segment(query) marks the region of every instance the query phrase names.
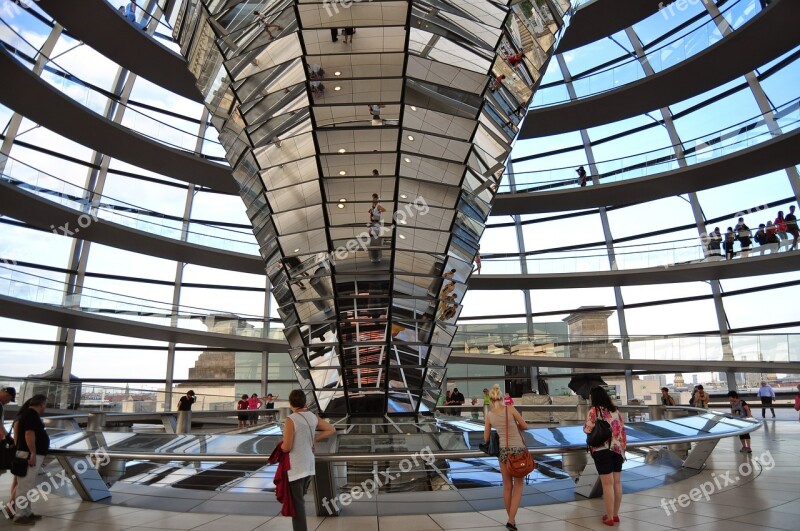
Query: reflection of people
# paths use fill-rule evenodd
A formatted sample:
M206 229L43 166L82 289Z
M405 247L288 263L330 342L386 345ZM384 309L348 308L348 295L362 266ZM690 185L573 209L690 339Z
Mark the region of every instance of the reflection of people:
M345 44L352 43L353 36L355 32L355 28L353 27L347 27L345 28L344 29L344 42Z
M283 30L283 27L279 25L270 23L268 21L268 16L264 13L258 11L254 11L254 14L257 20L263 27L269 35L271 39L274 39L274 35L272 34L271 29L272 28L279 30Z
M258 413L255 413L255 410L261 409L263 403L258 397L257 393L253 393L248 401L248 410L253 411L249 415L249 422L252 427L258 423Z
M326 439L335 434L335 428L329 423L308 410L306 406L306 395L302 390L296 389L289 394L289 403L292 414L287 417L283 432L283 439L281 445L281 450L289 455L289 463L290 467L287 473L291 496L296 514L292 518L292 531L307 531L307 526L304 496L309 486L311 477L315 475L314 443Z
M474 272L478 274L480 274L481 268L481 263L480 250L478 249L476 253L474 261L475 263L475 267Z
M525 446L520 430L527 429L527 425L518 411L512 406L503 406L503 397L499 387L496 383L489 394L491 404L491 408L486 416L484 434L484 442L489 443L492 428L500 435L500 451L498 459L503 482L503 497L508 519L507 528L512 531L516 531L515 519L521 500L525 479L513 477L507 467L507 457L523 453Z
M372 116L373 120L380 120L381 109L385 107L385 105L376 104L372 104L368 106L370 113Z
M506 60L509 62L512 67L516 67L522 61L523 57L523 53L521 52L516 54L506 56Z
M492 93L502 86L503 82L503 80L507 77L503 74L502 74L498 76L492 81L492 82L490 86L490 90Z
M379 197L377 193L372 193L372 204L368 211L369 217L369 221L368 225L372 225L376 223L380 223L381 219L381 214L387 210L379 204Z

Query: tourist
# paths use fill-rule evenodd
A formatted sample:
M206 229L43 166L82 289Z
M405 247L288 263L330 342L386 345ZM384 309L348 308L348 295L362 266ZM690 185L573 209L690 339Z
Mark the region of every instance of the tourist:
M283 30L282 26L275 24L269 22L268 15L264 13L258 11L254 11L257 23L258 23L266 30L270 37L270 39L274 39L274 36L271 31L272 28L279 30Z
M789 214L786 215L785 220L787 228L787 232L793 237L793 241L790 247L790 250L794 250L797 248L798 240L798 236L800 236L800 231L798 227L797 219L794 213L795 211L795 206L793 205L789 207Z
M50 440L41 417L46 409L47 397L41 394L33 396L27 403L28 407L20 411L20 415L15 423L16 427L14 431L18 454L23 453L28 459L28 469L26 475L22 477L17 477L16 492L22 497L27 496L31 493L38 493L36 488L39 470L50 448ZM31 503L35 500L29 499L24 505L20 503L16 505L16 513L13 523L19 525L33 525L40 518L31 511Z
M255 411L260 409L263 403L258 397L257 393L253 393L248 401L248 410L250 410L249 417L249 421L251 426L256 425L258 421L258 415Z
M196 396L194 390L189 390L186 394L179 399L177 410L180 411L191 411L192 406L196 401Z
M734 416L741 418L747 418L752 416L749 405L745 401L741 399L736 391L729 391L728 395L731 406L731 411ZM749 433L738 436L742 445L740 452L752 453L751 444L751 438Z
M752 243L752 234L748 226L744 222L743 217L739 217L737 225L734 227L736 238L740 243L741 249L741 257L748 257Z
M0 439L5 439L9 434L5 428L4 407L11 402L16 402L16 389L13 387L2 387L0 390ZM0 474L2 474L1 470Z
M465 398L463 394L457 389L459 388L454 388L451 395L450 399L452 405L459 406L465 404ZM454 408L451 413L456 416L461 416L461 408Z
M736 240L734 232L732 228L728 226L726 233L724 241L725 256L727 261L733 259L734 253L734 245Z
M800 412L800 385L799 383L797 387L798 393L798 394L795 398L794 405L794 409L799 412ZM800 417L798 419L800 422Z
M587 183L587 173L583 166L580 166L576 171L579 177L579 183L580 187L585 187Z
M618 409L605 390L601 387L595 387L590 391L591 407L583 430L586 434L590 434L594 428L597 421L598 415L610 425L611 431L611 437L606 445L590 448L603 489L603 499L606 513L602 518L602 522L606 525L611 526L620 521L619 514L622 498L621 474L627 443L626 431L622 417Z
M483 398L484 410L483 408L484 416L485 420L491 407L491 400L489 391L486 387L483 390Z
M707 394L706 394L702 385L697 385L696 390L694 396L694 407L706 409L708 408L709 398Z
M709 256L722 256L720 251L722 240L722 236L719 227L716 227L709 235L709 242L707 247L709 252Z
M245 393L237 403L237 410L241 411L245 411L248 409L249 405L248 395ZM239 413L237 417L238 419L238 427L241 428L246 427L248 423L248 413Z
M503 81L505 80L506 76L502 74L496 77L492 82L490 86L490 92L494 93L495 91L503 85Z
M767 244L766 237L765 224L760 224L758 229L754 237L755 241L760 245L758 246L763 246Z
M353 36L355 32L355 28L353 27L347 27L345 28L344 29L344 44L352 44L352 42Z
M372 193L372 203L368 211L368 226L371 226L375 224L380 223L381 219L381 214L387 210L379 204L379 197L377 193Z
M661 398L661 402L662 406L676 406L674 398L669 395L669 389L666 387L662 387L661 390L662 391Z
M762 380L760 383L760 387L758 393L762 406L762 418L765 418L766 409L768 406L772 414L772 418L776 418L774 407L772 407L773 402L776 397L775 393L772 387L768 385L766 381Z
M778 237L782 240L787 239L787 231L788 227L784 217L783 211L778 211L777 216L774 222L777 232Z
M504 393L504 399L503 401L504 405L508 406L512 406L514 405L514 401L509 392Z
M766 225L766 246L770 249L770 253L776 253L779 249L780 243L780 239L778 235L778 227L769 220Z
M326 439L335 434L335 428L329 423L308 410L306 406L306 395L302 390L296 389L289 394L289 405L292 412L287 418L284 427L281 448L283 452L289 454L290 467L287 473L290 490L295 512L292 518L292 531L307 531L307 526L304 496L310 483L311 477L315 475L314 443Z
M516 531L516 516L520 503L526 479L512 476L506 465L509 455L517 455L523 452L526 447L520 430L526 430L528 426L518 411L512 406L503 406L503 395L500 390L499 385L495 384L489 394L491 408L486 416L484 434L484 442L489 443L492 429L498 432L500 439L500 452L498 458L503 484L503 498L508 520L506 527L512 531Z

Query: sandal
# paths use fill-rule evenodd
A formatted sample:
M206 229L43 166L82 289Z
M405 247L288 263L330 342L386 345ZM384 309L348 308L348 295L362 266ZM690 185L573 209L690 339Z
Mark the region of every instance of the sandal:
M614 526L614 522L613 518L606 516L608 515L603 515L602 520L603 524L607 525L608 526Z
M618 516L614 516L613 519L613 521L618 523L619 521L620 523L620 517Z

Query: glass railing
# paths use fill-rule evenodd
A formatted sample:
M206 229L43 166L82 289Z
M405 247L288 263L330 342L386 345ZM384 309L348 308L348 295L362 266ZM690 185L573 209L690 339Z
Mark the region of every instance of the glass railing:
M217 152L218 141L200 137L194 132L188 131L166 122L168 117L155 118L129 105L124 105L108 94L100 92L47 57L41 75L42 80L88 109L104 117L109 106L120 105L127 107L121 125L141 135L170 147L194 153L200 139L204 143L212 144L208 147ZM16 36L15 44L24 43L23 47L16 47L20 52L32 57L38 57L38 51L4 19L0 16L0 26ZM33 64L16 55L17 60L28 69L32 69ZM183 127L200 128L195 124L187 125L185 120L175 118L176 122L184 122Z
M113 9L118 10L120 15L131 23L137 28L144 29L150 24L151 20L157 21L157 28L171 35L173 29L164 18L155 16L151 13L146 11L145 6L138 2L131 2L127 0L121 3L108 0L106 1ZM125 8L130 2L135 6L135 12L132 21L127 17ZM159 8L158 3L151 3L153 9ZM122 7L116 6L119 3Z
M93 217L118 224L133 229L171 239L182 240L182 221L158 217L157 213L145 213L148 209L105 196L90 203L85 198L92 195L88 191L24 163L8 158L5 167L4 173L0 175L0 180L10 183L54 203L86 213L91 210ZM258 246L251 232L244 232L190 222L190 230L186 234L186 241L190 243L233 252L237 252L254 256L258 255ZM77 222L77 214L75 220L65 220L74 226ZM247 242L244 238L252 239Z
M676 37L654 49L647 51L644 60L658 73L676 65L702 52L724 38L717 27L718 20L713 18L704 22L699 20L691 29L687 28L684 35ZM574 74L572 82L578 99L610 91L647 77L640 63L642 59L627 55L619 59L619 63L582 77ZM732 30L736 31L759 13L757 0L738 0L725 4L721 10L721 16L725 19ZM570 101L564 83L541 87L535 94L532 104L534 108L566 103Z
M221 333L234 336L284 340L283 330L274 326L264 329L265 320L262 316L233 313L226 311L180 305L173 308L172 304L90 288L79 288L79 293L67 295L66 284L62 281L31 274L20 270L22 266L0 265L0 294L17 299L91 313L149 324L189 329L196 331Z
M611 264L605 247L598 247L576 250L547 252L525 258L527 274L554 274L596 272L619 270L628 270L659 267L666 268L689 264L719 261L725 259L722 250L710 251L705 244L699 242L695 239L668 242L615 247L615 261ZM495 257L488 255L482 258L481 274L521 274L521 260L517 257ZM780 240L780 243L761 246L755 244L746 254L737 248L733 260L746 260L751 257L782 252L798 252L790 249L792 238Z
M736 334L723 337L718 335L654 336L630 336L626 339L619 336L592 336L572 337L555 334L528 336L521 334L494 333L485 331L479 333L459 332L455 335L452 345L455 352L461 351L472 354L541 357L584 358L602 358L621 359L623 342L627 341L631 359L646 360L769 362L800 362L800 334Z
M680 169L683 163L689 166L726 156L776 138L768 122L773 120L784 134L795 131L800 125L799 97L767 113L762 114L706 135L688 140L681 146L670 146L626 157L597 162L595 176L601 184L615 183L637 178L646 177ZM575 166L541 170L514 172L515 186L508 183L508 174L499 188L501 193L533 193L580 186L580 179L576 177ZM682 157L675 155L676 148L690 152ZM591 176L587 185L592 186Z
M141 414L176 410L179 398L192 388L190 384L176 384L171 389L172 396L168 397L164 384L147 386L139 384L117 385L97 384L82 382L73 382L69 383L29 378L15 378L0 375L0 386L13 386L17 391L16 403L20 405L35 394L43 394L48 397L47 408L70 410L79 409L87 413L96 412ZM192 407L192 411L216 411L236 409L237 396L211 394L200 390L201 383L197 383L195 391L196 400ZM276 406L284 406L286 401L277 401ZM254 387L261 384L253 383ZM6 419L11 422L7 414Z

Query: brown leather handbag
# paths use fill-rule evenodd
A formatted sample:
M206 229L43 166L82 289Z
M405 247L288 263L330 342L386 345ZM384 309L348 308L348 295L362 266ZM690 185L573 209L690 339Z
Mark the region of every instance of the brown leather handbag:
M524 451L519 454L507 456L506 466L513 477L519 478L523 478L529 474L534 470L536 465L534 460L528 451L527 447L523 447ZM506 443L509 444L508 429L509 420L508 415L508 406L506 406ZM516 422L512 417L519 432L524 445L524 437L521 430Z

